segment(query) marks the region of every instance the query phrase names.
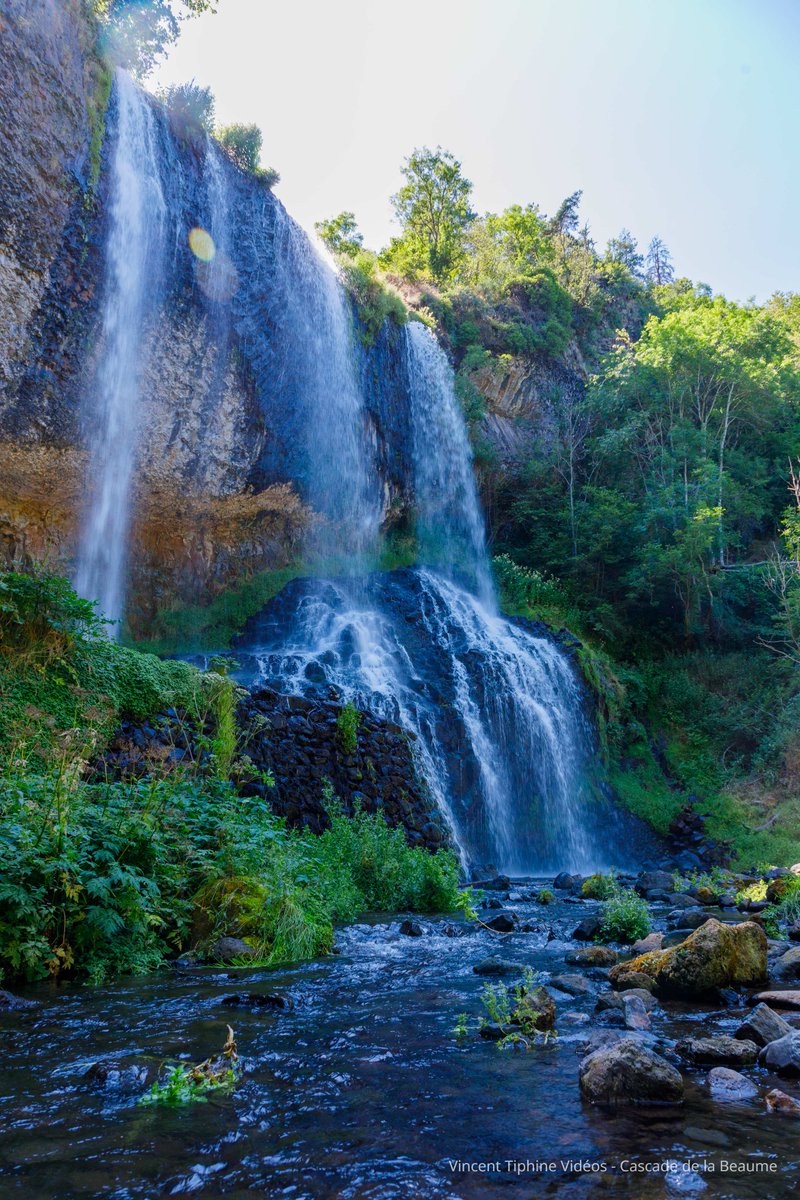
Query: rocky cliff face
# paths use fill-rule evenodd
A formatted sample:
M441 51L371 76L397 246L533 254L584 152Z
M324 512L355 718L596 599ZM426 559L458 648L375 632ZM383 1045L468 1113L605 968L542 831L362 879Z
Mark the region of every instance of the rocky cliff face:
M159 169L165 199L168 253L140 349L141 393L136 433L131 555L131 624L142 629L158 605L210 596L239 576L282 565L298 553L304 534L316 519L309 502L303 426L292 361L298 350L279 317L276 238L288 219L266 186L217 157L215 179L209 178L212 151L206 138L174 129L167 114L156 105ZM13 0L6 8L0 40L0 472L0 554L5 562L25 565L39 558L70 571L91 480L86 478L93 427L92 402L99 354L109 219L110 164L116 130L117 102L108 71L93 57L93 37L78 0ZM403 396L406 386L398 329L389 327L359 359L371 440L381 474L385 512L405 495L409 436ZM224 221L224 287L189 249L189 230L216 227Z

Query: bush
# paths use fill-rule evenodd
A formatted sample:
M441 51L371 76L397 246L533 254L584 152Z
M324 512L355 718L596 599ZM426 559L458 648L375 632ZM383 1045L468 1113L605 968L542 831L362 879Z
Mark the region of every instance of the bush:
M261 180L270 188L279 181L280 176L274 169L261 167L259 163L263 142L263 136L258 126L254 124L233 124L217 129L215 136L225 152L237 167Z
M204 134L212 134L214 129L214 118L215 100L210 88L201 86L193 80L180 84L171 84L157 93L158 99L165 105L176 133L181 139L194 142Z
M70 972L87 973L97 980L114 973L149 971L191 945L209 945L221 934L232 932L249 940L267 965L329 952L333 944L333 921L350 918L365 910L449 911L464 904L458 888L459 865L451 852L428 853L408 846L402 830L390 830L381 816L331 814L331 829L320 837L288 830L263 801L239 797L226 782L173 775L166 779L102 785L82 785L60 770L39 777L8 769L0 778L0 966L9 976L33 979Z
M339 741L343 751L349 755L354 754L357 748L357 740L358 728L362 719L362 714L349 700L342 709L337 718L337 730Z
M389 319L401 325L408 320L408 311L398 292L387 282L380 269L375 255L363 250L355 254L340 257L339 264L344 284L354 299L363 328L360 335L362 343L367 346L373 344L385 320Z
M583 881L581 889L581 897L591 899L606 900L613 896L617 888L616 882L613 874L606 876L599 874L594 874Z
M602 921L598 936L598 940L631 943L646 936L652 929L652 921L648 904L631 889L617 887L602 906Z

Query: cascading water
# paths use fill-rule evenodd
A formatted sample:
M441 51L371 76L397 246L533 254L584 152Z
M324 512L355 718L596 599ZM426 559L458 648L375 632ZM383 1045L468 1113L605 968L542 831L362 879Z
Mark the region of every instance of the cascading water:
M123 71L115 72L116 139L113 153L100 354L91 403L91 448L88 485L89 501L77 560L76 589L84 596L98 601L101 612L115 622L123 616L125 571L142 362L142 346L149 306L157 291L163 256L165 204L159 170L156 123L151 104Z
M349 571L357 571L375 542L380 516L380 502L374 474L370 469L369 444L365 409L358 383L352 320L349 303L332 267L300 227L278 206L275 214L273 304L276 342L279 348L273 370L278 386L291 389L300 423L300 436L304 443L307 496L314 510L324 518L313 539L315 550L323 555L346 559Z
M591 807L581 801L582 774L590 751L590 729L583 715L579 683L566 655L551 642L502 617L497 610L466 431L453 388L452 372L440 347L422 325L413 324L405 332L420 552L426 567L353 581L307 581L291 586L264 613L247 637L261 678L306 693L325 685L413 731L419 765L466 861L491 863L513 872L602 865L601 841Z

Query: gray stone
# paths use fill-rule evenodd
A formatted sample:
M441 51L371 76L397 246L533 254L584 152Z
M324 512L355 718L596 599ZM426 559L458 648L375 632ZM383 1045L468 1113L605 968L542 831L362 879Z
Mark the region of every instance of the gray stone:
M792 1032L767 1044L761 1052L759 1059L762 1065L783 1076L800 1076L800 1030L793 1030Z
M762 1047L792 1032L792 1026L783 1018L764 1003L760 1003L745 1019L736 1031L735 1036L740 1039L748 1039Z
M712 1099L733 1102L746 1100L755 1097L758 1093L758 1088L749 1080L737 1071L724 1067L715 1067L709 1073L706 1080Z
M519 965L495 956L491 956L484 959L473 967L473 973L483 976L503 976L520 975L520 970Z
M241 959L254 960L259 956L257 950L243 939L225 936L218 939L210 951L210 957L216 961L229 964Z
M676 1050L681 1057L691 1062L699 1064L715 1064L740 1066L753 1064L758 1056L758 1047L754 1042L736 1039L726 1035L719 1035L708 1037L688 1037L680 1040L676 1045Z
M573 996L585 995L591 993L593 989L589 981L583 976L572 974L561 974L552 977L551 983L554 988Z
M683 1081L679 1072L669 1063L653 1051L626 1038L613 1045L596 1050L581 1062L579 1068L579 1081L582 1094L590 1103L611 1106L631 1104L656 1105L681 1103L683 1099Z
M636 1030L650 1030L650 1021L646 1007L641 998L631 992L623 993L625 1026L629 1029Z

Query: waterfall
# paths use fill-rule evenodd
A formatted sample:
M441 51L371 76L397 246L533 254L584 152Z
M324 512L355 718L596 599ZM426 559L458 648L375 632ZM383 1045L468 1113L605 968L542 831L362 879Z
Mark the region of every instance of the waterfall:
M300 420L299 437L303 443L307 496L320 519L312 547L323 555L347 559L351 569L356 569L375 543L380 516L379 490L371 464L365 407L359 385L352 315L349 302L330 262L279 204L275 213L273 307L278 357L272 368L277 386L290 391Z
M417 537L421 560L435 566L449 578L460 573L487 604L493 603L493 588L486 549L484 523L474 479L472 456L464 420L455 392L452 371L446 357L434 338L420 322L410 321L405 331L405 351L408 368L417 522Z
M410 407L413 477L421 567L357 580L307 580L291 586L264 612L244 641L261 679L305 694L331 687L339 694L411 730L418 764L466 862L489 863L516 874L559 869L585 870L606 864L600 810L584 799L584 774L591 752L591 730L583 712L580 683L568 656L551 641L500 615L495 597L469 443L448 360L431 334L420 323L411 323L403 337ZM349 435L322 478L335 491L360 454L364 472L364 448L352 440L357 398L348 394ZM323 363L338 360L329 325L313 344Z
M119 70L115 74L116 136L111 167L110 196L99 360L91 401L91 441L88 485L89 500L78 555L75 587L85 597L97 600L101 611L109 620L120 621L124 610L125 575L142 363L142 347L148 311L158 287L163 248L165 205L158 165L156 121L150 103L125 73Z

